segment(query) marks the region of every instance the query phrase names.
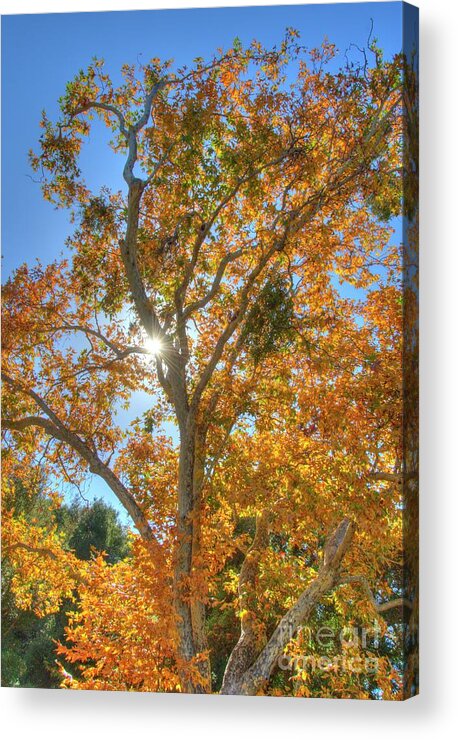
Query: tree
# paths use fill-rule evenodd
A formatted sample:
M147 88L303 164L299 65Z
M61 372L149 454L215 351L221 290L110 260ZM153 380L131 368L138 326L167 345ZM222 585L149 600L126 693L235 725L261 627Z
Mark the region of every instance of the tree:
M75 500L70 506L66 505L59 508L56 513L57 522L60 529L64 530L67 535L67 545L79 559L90 560L92 550L106 553L108 563L115 563L128 557L129 551L126 534L119 522L117 512L101 500L96 500L89 505L82 507L79 501Z
M84 507L76 500L70 505L60 503L50 495L43 471L38 467L32 467L27 475L22 469L19 478L14 475L7 480L8 460L4 472L2 578L2 686L58 688L63 677L56 666L55 643L64 640L65 629L68 625L67 612L75 607L74 593L62 599L62 589L58 589L59 599L45 601L48 589L56 584L56 577L41 579L33 568L44 564L36 561L38 554L62 563L65 572L66 551L73 550L79 559L88 560L98 551L105 553L107 562L116 562L128 555L128 547L125 532L117 520L116 512L100 500ZM46 541L53 546L44 551ZM28 558L21 557L22 552L27 552Z
M401 350L402 316L400 251L390 244L390 218L401 213L402 167L402 56L386 63L377 51L374 67L349 65L335 72L335 48L327 43L307 56L290 29L280 47L269 51L256 42L244 50L237 39L231 50L172 72L172 63L154 59L139 71L125 64L122 83L116 87L98 59L75 77L60 100L61 117L53 124L43 113L40 152L31 156L32 166L41 173L44 196L60 207L70 208L77 225L69 244L72 258L43 267L22 266L4 288L4 427L16 450L35 445L55 473L77 482L88 472L102 478L125 507L138 533L131 559L111 566L100 560L89 566L79 587L81 609L67 635L74 646L61 648L69 659L84 665L82 687L211 692L211 622L227 608L240 627L225 666L221 692L252 694L270 690L279 658L297 642L297 633L330 598L351 621L410 605L385 576L390 565L402 565L401 464ZM112 132L114 153L124 156L124 190L90 192L77 163L84 140L97 120ZM150 394L150 409L127 430L117 427L116 410L139 388ZM378 678L382 690L397 695L395 674ZM178 445L163 432L166 420L176 424Z

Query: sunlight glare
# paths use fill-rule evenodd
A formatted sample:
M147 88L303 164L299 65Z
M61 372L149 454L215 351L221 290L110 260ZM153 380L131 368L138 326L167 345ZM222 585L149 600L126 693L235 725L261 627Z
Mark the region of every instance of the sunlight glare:
M163 348L162 340L158 337L150 337L146 339L144 345L146 350L151 354L156 356L160 354Z

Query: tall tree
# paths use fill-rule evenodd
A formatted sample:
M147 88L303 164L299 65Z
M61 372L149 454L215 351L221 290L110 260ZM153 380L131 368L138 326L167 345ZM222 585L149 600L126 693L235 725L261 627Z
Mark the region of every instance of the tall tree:
M388 219L400 213L402 174L402 58L385 63L377 50L374 65L335 67L335 48L329 43L307 55L290 29L279 47L269 51L256 42L245 50L237 39L231 50L174 71L171 63L154 59L139 71L125 64L122 83L116 87L98 59L69 83L60 101L61 116L54 124L43 114L41 150L30 159L42 178L44 196L60 207L70 208L78 225L69 243L72 259L43 267L22 266L5 287L4 428L17 449L36 444L55 473L77 481L88 472L101 477L123 504L139 534L132 560L110 567L102 561L88 570L81 586L82 610L68 636L75 644L66 657L88 664L85 685L211 692L210 610L229 608L239 621L239 636L227 658L221 692L253 694L267 689L279 660L317 609L331 597L348 605L350 620L408 605L385 576L389 565L402 563L401 460L401 262ZM80 171L78 155L95 122L111 130L113 152L124 157L123 190L91 192ZM150 407L134 426L120 430L115 413L140 388L150 395ZM178 445L164 434L164 422L174 421ZM227 565L237 552L243 555L234 573ZM285 540L285 551L274 548L275 537ZM387 692L393 684L386 677L379 678ZM248 518L253 525L244 532L239 528Z

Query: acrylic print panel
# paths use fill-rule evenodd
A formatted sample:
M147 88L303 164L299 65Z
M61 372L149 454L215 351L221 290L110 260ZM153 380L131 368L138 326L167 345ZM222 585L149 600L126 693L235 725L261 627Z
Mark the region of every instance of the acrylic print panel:
M418 478L417 345L418 11L408 4L394 2L18 16L3 18L5 170L9 184L3 203L5 257L3 299L3 680L3 686L401 700L418 692L417 629L417 482Z

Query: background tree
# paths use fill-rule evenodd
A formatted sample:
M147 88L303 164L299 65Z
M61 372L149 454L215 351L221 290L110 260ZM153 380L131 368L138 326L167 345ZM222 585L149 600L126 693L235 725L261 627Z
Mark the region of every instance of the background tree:
M81 608L67 634L74 647L61 647L68 658L83 665L83 679L72 686L209 692L212 688L209 630L216 610L230 609L241 630L225 664L222 693L268 692L278 658L293 647L296 633L328 599L335 599L348 620L373 616L408 603L385 577L388 566L402 564L401 460L401 262L387 218L400 214L402 175L402 57L386 63L376 50L374 64L335 69L335 48L329 43L307 55L290 29L279 47L269 51L256 42L244 50L237 39L229 51L172 72L172 63L154 59L139 72L125 64L122 85L115 86L98 59L70 83L60 101L61 117L54 124L43 114L40 153L31 155L33 167L41 173L45 198L71 210L77 223L70 262L19 269L5 288L5 430L17 447L36 444L53 470L77 482L88 472L102 477L124 506L139 534L130 560L111 566L100 560L86 570L79 587ZM96 118L112 130L114 152L124 155L124 191L91 193L77 164L81 148ZM139 388L150 394L151 403L143 418L127 429L117 427L116 410ZM397 693L396 679L379 675L380 691ZM163 432L167 420L176 424L178 445ZM285 551L273 547L278 538L285 540ZM239 528L249 518L252 529Z
M34 574L31 579L31 603L23 602L17 599L25 585L24 562L16 555L28 546L34 548L29 542L33 531L41 530L41 538L56 531L60 536L59 548L74 550L77 557L87 561L97 552L105 552L107 562L114 563L128 555L127 534L118 521L116 512L100 500L84 506L76 500L71 505L59 503L50 496L43 471L35 467L29 476L21 470L21 478L14 477L4 484L3 510L4 514L4 544L2 556L2 686L58 688L63 677L56 664L56 642L64 640L64 631L68 624L67 612L75 607L74 596L59 600L48 609L42 610L42 603L39 597L39 581ZM21 539L13 534L23 530L25 524L27 533L26 538ZM54 551L41 552L41 560L45 562ZM28 551L36 560L40 553L32 549Z

